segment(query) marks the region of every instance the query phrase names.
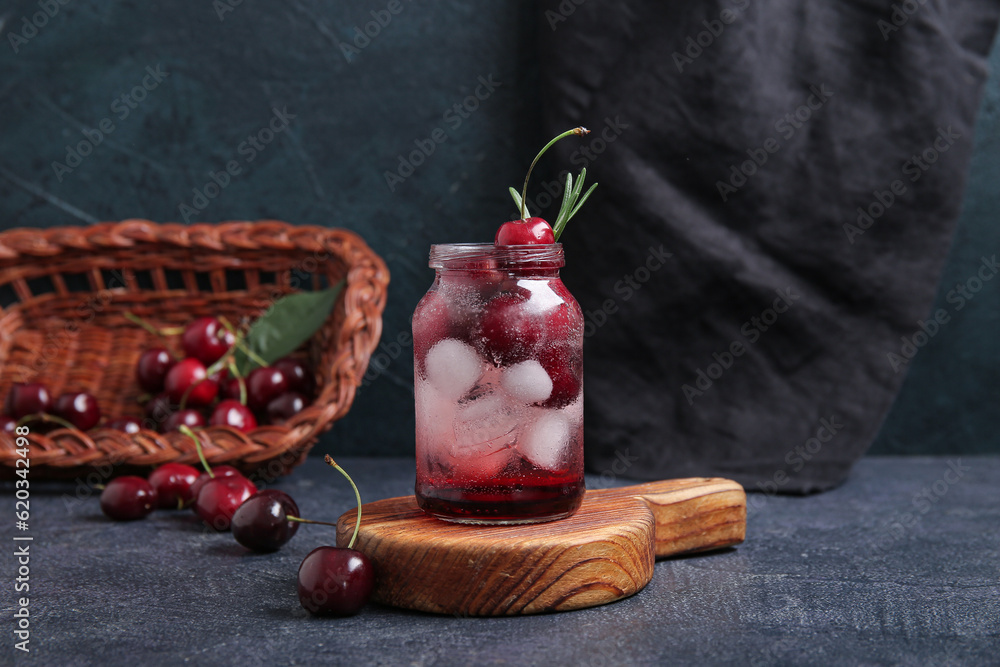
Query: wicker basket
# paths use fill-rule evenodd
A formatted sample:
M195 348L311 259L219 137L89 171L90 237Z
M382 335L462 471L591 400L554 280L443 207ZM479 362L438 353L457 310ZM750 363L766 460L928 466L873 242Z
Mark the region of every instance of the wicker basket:
M10 230L0 233L0 292L10 304L0 311L0 401L4 400L14 382L43 381L54 396L66 391L88 391L96 396L105 416L143 415L134 368L140 353L159 339L125 319L128 310L158 326L182 326L198 315L223 315L235 322L260 315L278 296L301 289L319 288L346 279L346 283L326 324L296 353L306 358L316 371L317 395L314 403L284 425L261 426L247 435L228 427L209 427L199 431L206 458L213 464L226 464L269 478L280 476L302 461L318 435L347 413L381 332L388 278L385 264L354 232L271 221L187 225L128 220L85 227ZM197 463L195 443L183 434L143 430L133 435L99 427L86 432L66 428L29 435L31 479L74 477L100 470L103 476L143 472L168 461ZM0 477L12 478L18 455L11 435L0 433Z

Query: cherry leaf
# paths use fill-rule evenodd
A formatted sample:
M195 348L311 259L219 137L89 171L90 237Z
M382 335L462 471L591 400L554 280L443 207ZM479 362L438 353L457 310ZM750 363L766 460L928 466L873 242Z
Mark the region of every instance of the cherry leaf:
M293 352L319 329L327 319L338 296L344 285L344 280L325 290L300 292L289 294L279 299L250 326L244 342L249 349L269 365ZM253 362L243 350L236 350L236 363L244 375L251 369Z

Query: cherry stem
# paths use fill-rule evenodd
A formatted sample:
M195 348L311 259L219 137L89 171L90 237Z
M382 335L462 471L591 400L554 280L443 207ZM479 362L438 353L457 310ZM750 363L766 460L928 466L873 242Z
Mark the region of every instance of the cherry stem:
M313 524L331 526L336 527L337 524L327 522L311 520L306 519L289 515L286 515L286 519L293 522Z
M531 174L536 164L545 152L553 145L562 139L571 135L575 135L582 136L591 132L583 126L572 129L562 133L552 139L541 149L532 162L526 175L521 195L521 220L527 219L526 198L527 185Z
M196 450L200 460L205 470L209 477L214 479L215 476L204 455L200 440L192 430L186 425L180 425L178 431L195 441L196 446Z
M221 324L235 336L235 341L231 351L236 348L244 352L248 358L261 367L267 367L269 363L252 351L244 342L244 338L226 318L223 316L218 318Z
M234 334L234 344L227 350L225 354L221 357L207 369L207 374L212 375L231 363L240 335L233 326L225 317L218 317L219 321L225 329Z
M31 421L38 420L44 422L48 422L55 423L68 429L75 429L76 427L68 421L58 416L47 413L35 413L33 414L25 415L16 422L16 426L20 427Z
M227 366L231 375L237 379L240 393L240 403L245 406L247 403L247 392L245 380L239 373L234 359L231 356L228 360Z
M162 337L166 335L163 330L158 329L142 318L130 312L126 311L123 316L130 321L138 325L150 333L159 337Z
M253 350L248 347L242 339L238 338L235 344L238 348L246 354L249 359L261 367L268 367L268 362L255 353Z
M362 512L362 504L360 494L356 485L352 479L345 470L338 465L329 455L325 455L324 459L327 464L333 467L346 477L355 492L357 504L357 518L354 532L347 548L351 549L355 543L360 527Z
M209 381L208 377L191 384L185 391L182 396L178 407L180 411L186 409L187 401L192 391L201 384Z

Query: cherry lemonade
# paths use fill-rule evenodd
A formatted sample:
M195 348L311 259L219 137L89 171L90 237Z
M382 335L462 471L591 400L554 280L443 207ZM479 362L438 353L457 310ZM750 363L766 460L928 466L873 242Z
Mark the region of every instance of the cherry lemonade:
M559 269L564 263L561 243L529 245L459 244L431 246L430 266L436 270L435 281L414 312L415 386L417 472L415 493L419 506L436 517L455 522L497 524L540 522L569 516L578 508L584 493L583 460L582 356L583 320L581 308L559 279Z
M586 168L575 179L567 173L561 205L554 224L530 215L526 203L527 186L534 166L550 147L566 137L587 135L587 128L577 127L557 135L542 148L529 167L521 192L509 188L521 218L500 224L492 243L432 245L429 264L436 272L434 283L415 309L413 320L416 428L416 498L419 506L434 517L459 523L498 524L534 523L569 517L579 507L585 491L583 472L583 315L580 307L558 277L564 263L563 246L557 242L566 225L592 193L596 184L583 192Z

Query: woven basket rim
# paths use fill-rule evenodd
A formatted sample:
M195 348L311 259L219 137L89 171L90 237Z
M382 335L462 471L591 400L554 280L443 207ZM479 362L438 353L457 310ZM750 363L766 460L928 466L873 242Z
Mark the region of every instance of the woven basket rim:
M389 275L384 261L353 231L340 228L293 224L276 220L184 224L132 219L87 226L59 226L47 228L13 228L0 232L0 285L22 282L18 302L0 310L0 320L15 315L14 306L26 307L37 294L24 299L24 268L30 264L49 264L43 260L89 253L99 262L110 256L127 265L127 255L137 248L159 249L168 256L224 257L240 253L265 256L270 260L327 253L326 257L338 262L336 270L342 270L345 284L332 314L314 338L322 334L334 351L329 381L321 387L311 405L285 425L262 426L246 435L228 427L208 427L198 432L209 464L233 463L245 470L280 460L281 475L300 462L319 435L348 412L370 358L380 339ZM198 462L192 439L176 432L164 434L143 430L133 436L99 427L86 433L65 429L31 435L33 472L62 477L109 464L124 469L145 468L169 460L190 463ZM0 475L10 477L16 462L15 439L5 433L0 436ZM131 286L117 294L164 292ZM226 294L234 290L213 290L209 293ZM88 292L70 292L83 298ZM122 266L125 271L138 267Z

